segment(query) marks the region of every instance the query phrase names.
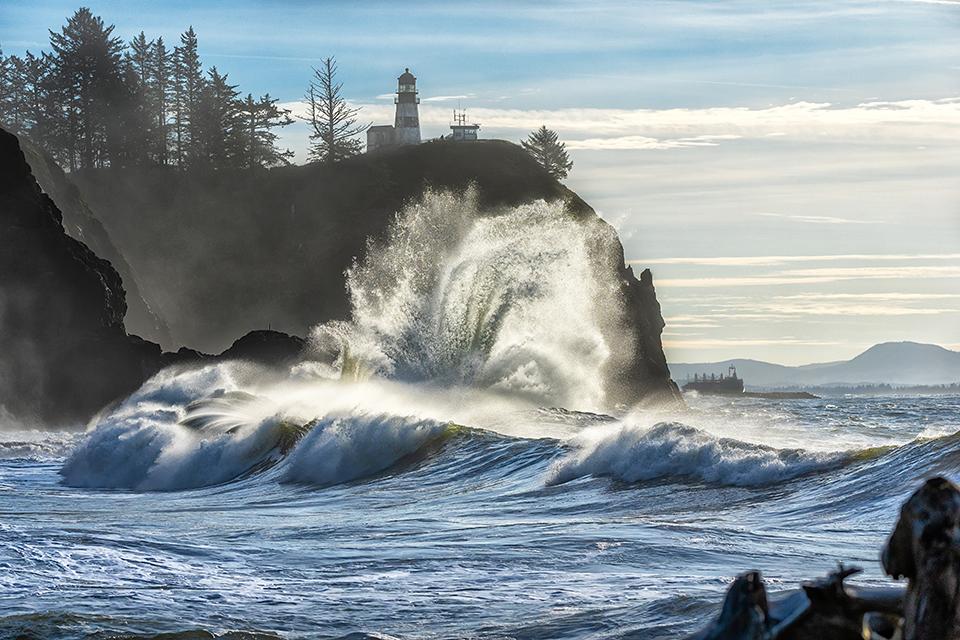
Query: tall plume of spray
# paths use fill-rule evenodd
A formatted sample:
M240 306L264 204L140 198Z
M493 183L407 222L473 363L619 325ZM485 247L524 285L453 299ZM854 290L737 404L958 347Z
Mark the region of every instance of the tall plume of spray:
M280 481L332 484L375 473L452 432L450 423L516 432L525 428L506 418L514 411L549 406L591 411L608 407L613 366L634 347L629 333L620 331L625 313L612 230L596 218L577 219L562 204L538 202L498 211L481 211L474 189L461 194L431 192L399 213L383 240L371 242L363 260L351 267L347 279L353 307L353 320L316 326L312 336L317 361L299 363L288 372L273 372L236 363L215 363L202 368L161 371L124 401L95 419L95 428L61 468L64 481L70 485L165 490L216 484L276 466ZM547 435L539 423L534 436Z
M348 274L353 321L323 324L313 330L313 343L319 351L339 353L337 363L344 377L380 376L411 382L477 387L524 396L536 402L586 410L605 408L605 381L613 352L632 349L631 337L624 332L610 332L624 315L618 277L610 260L597 259L598 247L606 247L612 236L610 228L597 219L578 220L566 212L563 202L536 202L495 212L481 212L474 188L461 194L429 192L399 213L383 241L370 241L364 260L355 264Z

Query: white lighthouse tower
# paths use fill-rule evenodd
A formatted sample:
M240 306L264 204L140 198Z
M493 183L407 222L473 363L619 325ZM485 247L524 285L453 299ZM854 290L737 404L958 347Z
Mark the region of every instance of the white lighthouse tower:
M418 110L419 99L416 87L416 78L407 67L404 73L398 77L398 88L395 100L396 107L395 126L395 144L400 145L421 143L421 137Z

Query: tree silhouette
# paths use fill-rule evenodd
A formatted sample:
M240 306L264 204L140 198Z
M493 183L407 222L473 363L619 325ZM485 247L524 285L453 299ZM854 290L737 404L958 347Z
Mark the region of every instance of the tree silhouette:
M50 31L51 53L0 56L0 124L31 139L69 170L89 167L174 164L185 171L193 166L216 169L266 167L288 164L293 152L279 149L275 129L292 123L289 112L277 106L277 100L266 95L254 100L252 93L240 100L237 89L214 67L205 78L198 50L198 37L192 26L180 36L180 45L170 51L162 38L150 39L143 30L126 45L113 35L114 28L86 8L80 8L58 32ZM348 107L341 95L341 86L335 82L336 65L331 57L312 83L314 157L335 160L359 151L359 142L352 138L364 129L355 125L356 110Z
M327 163L333 163L361 152L361 142L355 137L367 129L366 125L358 125L356 119L359 109L350 106L342 95L342 84L336 81L337 65L334 57L328 57L323 60L320 69L316 68L305 98L307 102L307 116L302 118L310 124L312 131L310 138L312 142L309 155L311 159Z
M106 27L101 18L94 16L88 8L80 7L61 29L60 33L50 32L50 41L56 63L58 89L64 92L65 102L63 106L67 113L66 123L70 140L76 145L70 152L70 168L102 166L109 164L112 156L116 156L118 151L119 126L112 114L121 98L120 90L122 85L121 58L123 43L119 38L112 36L113 26Z
M152 114L154 135L153 144L156 149L156 159L159 164L164 165L169 164L169 149L171 142L168 114L171 110L174 91L173 68L173 63L162 37L158 37L151 48L147 100L148 110Z
M532 132L526 140L521 141L521 145L536 159L539 164L553 176L558 179L566 178L573 165L566 151L565 144L558 141L558 134L542 125L538 130Z
M237 98L238 94L235 85L230 85L225 74L220 74L215 66L208 71L208 77L202 87L199 102L192 115L191 142L193 150L194 164L215 168L230 166L237 153L237 129L238 121Z
M174 99L177 162L180 166L198 162L201 154L200 141L202 136L200 120L201 99L204 85L204 80L198 50L198 38L191 25L181 36L181 46L175 48L174 55L175 101Z
M238 104L238 122L240 130L240 144L239 165L247 168L268 167L288 164L293 152L289 150L282 151L276 146L277 135L271 129L287 126L295 121L289 116L290 111L276 106L277 101L268 94L255 101L250 93Z

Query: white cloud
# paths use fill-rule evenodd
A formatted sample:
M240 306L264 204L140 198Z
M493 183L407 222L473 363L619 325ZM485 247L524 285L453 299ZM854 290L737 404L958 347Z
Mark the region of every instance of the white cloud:
M464 94L460 95L443 95L427 97L422 99L422 103L441 102L445 102L449 101L458 100L468 99L475 96L472 94Z
M681 348L716 349L732 347L757 346L830 346L843 344L835 341L808 340L791 337L782 338L750 339L726 339L722 338L708 339L695 338L691 339L670 340L664 340L664 347L676 349Z
M471 119L497 135L519 137L543 124L558 131L571 150L660 150L710 146L739 139L772 140L816 140L824 142L848 139L936 144L956 144L960 139L960 97L935 100L919 99L883 102L876 101L847 106L801 101L758 109L745 107L720 107L653 109L576 108L547 110L474 107L469 110ZM434 103L462 98L452 95L425 99L420 109L421 125L446 128L450 120L450 110ZM391 122L394 114L393 104L354 103L361 109L363 118L375 122ZM299 101L282 105L302 114L305 106ZM386 93L377 99L392 97Z
M810 224L882 224L884 221L846 218L830 216L806 215L791 215L771 213L755 213L759 216L780 218Z
M772 266L790 263L846 261L866 262L877 261L917 261L960 260L960 253L950 253L946 254L852 254L818 255L752 256L698 257L681 257L642 259L631 259L626 262L633 265L693 265L716 266Z

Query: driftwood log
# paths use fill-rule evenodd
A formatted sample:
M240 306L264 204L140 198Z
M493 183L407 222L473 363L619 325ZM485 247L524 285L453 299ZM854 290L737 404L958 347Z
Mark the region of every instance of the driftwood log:
M903 640L960 640L960 489L947 479L937 477L929 480L908 499L901 508L900 517L881 555L884 570L894 578L908 578L908 584L904 610Z
M904 590L899 588L863 589L844 584L846 578L861 570L840 566L838 570L821 579L803 584L801 591L789 593L776 600L769 601L759 572L753 571L739 575L729 589L719 616L708 628L693 636L690 640L856 640L892 638L903 607Z
M898 521L881 554L884 570L895 579L908 578L908 588L893 587L864 589L844 584L844 580L861 569L840 567L825 578L801 585L803 589L769 600L759 572L752 571L739 575L729 588L719 616L706 629L692 636L693 640L960 640L960 489L947 479L937 477L929 480L903 504Z

